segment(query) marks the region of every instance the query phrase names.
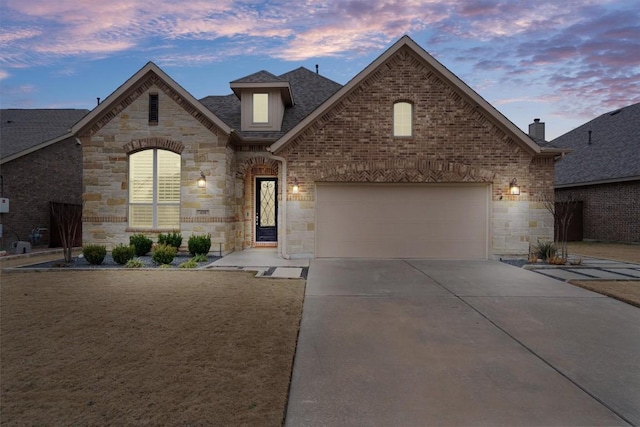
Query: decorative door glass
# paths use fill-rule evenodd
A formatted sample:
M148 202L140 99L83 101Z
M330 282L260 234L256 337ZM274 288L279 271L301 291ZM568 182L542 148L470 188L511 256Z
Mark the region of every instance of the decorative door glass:
M276 226L276 188L275 181L262 181L260 189L260 227Z

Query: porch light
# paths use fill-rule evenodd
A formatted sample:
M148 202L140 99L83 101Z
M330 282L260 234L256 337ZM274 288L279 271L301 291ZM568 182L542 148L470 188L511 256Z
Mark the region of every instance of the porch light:
M200 172L200 177L197 181L197 184L198 188L205 188L206 186L206 178L203 172L201 170Z
M294 183L292 189L293 194L298 194L299 192L299 184L297 178L294 178Z
M517 183L517 179L515 178L513 178L509 185L509 194L512 195L520 195L520 188L518 184Z

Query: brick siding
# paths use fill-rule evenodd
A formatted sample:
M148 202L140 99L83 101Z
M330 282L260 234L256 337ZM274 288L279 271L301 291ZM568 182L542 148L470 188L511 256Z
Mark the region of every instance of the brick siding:
M29 241L31 231L36 227L50 228L50 211L49 202L81 204L82 200L82 149L73 137L38 150L2 165L3 187L3 197L10 199L10 213L2 214L3 234L3 247L10 249L11 243L17 240ZM46 231L37 245L45 246L49 245L50 230Z
M297 178L301 187L300 201L291 204L288 226L299 231L289 234L288 247L291 253L313 254L314 244L313 220L315 181L360 182L483 182L492 184L491 252L493 256L528 254L530 240L553 238L553 219L540 202L544 194L552 194L553 172L553 158L536 158L512 139L485 113L444 81L435 71L431 70L409 49L403 49L374 72L279 153L288 160L289 179ZM393 137L393 104L398 101L409 101L413 106L413 137ZM521 196L508 196L509 182L515 177L521 187Z
M588 186L558 189L555 192L559 194L573 193L576 200L583 202L583 240L591 240L640 243L640 181L604 184Z

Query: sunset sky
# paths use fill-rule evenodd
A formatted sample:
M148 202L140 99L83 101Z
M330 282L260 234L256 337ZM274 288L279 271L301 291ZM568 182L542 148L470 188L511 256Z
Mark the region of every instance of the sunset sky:
M601 114L640 101L640 0L501 0L387 0L332 1L328 0L248 1L220 0L164 1L146 0L1 0L0 5L0 108L94 108L98 97L104 99L147 62L152 60L195 97L230 94L229 82L262 69L278 74L303 66L313 71L318 63L321 74L343 85L406 33L525 132L534 117L546 122L548 141Z

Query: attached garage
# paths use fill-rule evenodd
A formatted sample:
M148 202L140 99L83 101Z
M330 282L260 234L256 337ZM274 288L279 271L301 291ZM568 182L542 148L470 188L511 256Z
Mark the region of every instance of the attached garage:
M486 259L488 255L489 215L490 186L485 184L374 184L342 183L316 183L316 257L469 259Z

